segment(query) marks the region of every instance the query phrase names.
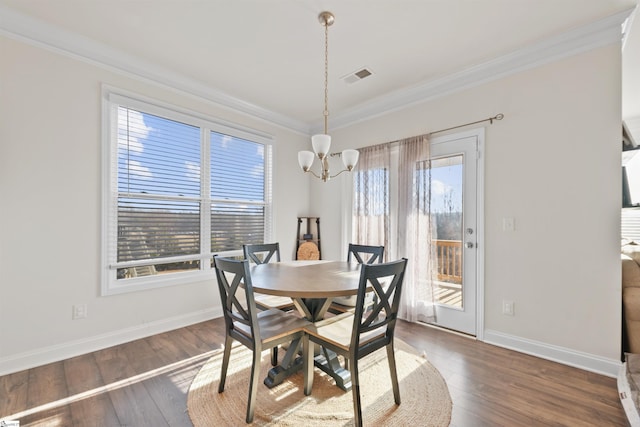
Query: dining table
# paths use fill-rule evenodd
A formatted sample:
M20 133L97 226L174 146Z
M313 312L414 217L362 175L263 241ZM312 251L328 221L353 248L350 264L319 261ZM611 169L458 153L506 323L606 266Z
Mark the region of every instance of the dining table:
M276 262L251 266L251 280L254 293L290 297L298 311L306 318L314 323L330 320L324 318L335 297L355 295L358 291L361 265L356 263L322 260L306 261ZM267 387L271 388L281 383L286 378L302 368L302 358L298 356L301 344L301 339L293 340L280 364L269 370L268 377L263 381ZM346 391L351 387L351 373L341 365L336 354L327 349L322 348L314 358L314 365L335 379L337 386Z

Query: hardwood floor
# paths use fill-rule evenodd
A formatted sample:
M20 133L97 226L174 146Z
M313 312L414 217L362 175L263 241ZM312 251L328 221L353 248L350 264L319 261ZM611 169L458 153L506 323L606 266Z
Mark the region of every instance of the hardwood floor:
M20 426L191 426L186 409L186 398L191 381L214 350L219 349L223 341L224 323L220 318L40 367L0 377L0 417L20 421ZM452 426L464 427L491 426L624 426L628 424L618 397L615 379L595 374L479 342L468 338L425 326L400 321L396 330L398 337L426 354L431 363L441 372L448 385L453 402Z

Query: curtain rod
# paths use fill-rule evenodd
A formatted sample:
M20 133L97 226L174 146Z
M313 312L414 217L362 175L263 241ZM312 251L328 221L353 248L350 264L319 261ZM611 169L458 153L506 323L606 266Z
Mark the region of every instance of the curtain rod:
M492 124L494 120L501 120L504 118L504 114L500 113L496 115L496 116L477 121L464 124L448 128L435 131L425 134L419 135L422 137L429 137L434 134L443 132L475 124L482 123L488 121ZM402 140L398 140L394 141L375 145L375 146L379 145L390 144L397 144ZM334 152L330 154L331 157L336 156L341 156L342 152Z
M485 119L456 126L431 132L426 134L427 138L435 134L455 129L475 124L482 123L488 121L492 124L494 120L502 120L505 116L501 113L500 113L496 115L496 116Z

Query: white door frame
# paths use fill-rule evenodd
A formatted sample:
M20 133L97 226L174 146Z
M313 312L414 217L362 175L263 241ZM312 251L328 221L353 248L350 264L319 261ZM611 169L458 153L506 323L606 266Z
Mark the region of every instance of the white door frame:
M484 322L484 127L467 131L454 133L432 138L431 144L436 145L445 144L448 142L454 142L462 139L475 138L476 151L475 162L475 212L476 222L473 236L470 240L476 244L476 248L473 252L475 259L475 330L474 336L479 340L483 340ZM468 236L463 233L463 247L466 257L470 251L464 248L464 244ZM464 159L466 164L474 159ZM465 273L463 277L469 274ZM472 181L474 177L470 177ZM465 174L467 170L465 167Z

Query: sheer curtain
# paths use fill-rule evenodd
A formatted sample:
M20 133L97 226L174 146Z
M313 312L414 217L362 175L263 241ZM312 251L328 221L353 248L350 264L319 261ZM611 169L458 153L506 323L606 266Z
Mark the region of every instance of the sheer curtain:
M360 160L353 176L354 184L352 227L352 242L370 245L385 245L385 260L408 257L407 270L405 274L404 287L400 310L400 317L413 322L418 321L435 322L433 275L436 270L437 258L430 241L435 232L435 221L431 221L431 174L429 158L429 139L425 136L418 136L399 141L359 149ZM389 171L392 167L390 152L398 147L398 163L392 166L398 171L397 182L391 183ZM392 210L398 216L396 230L390 230L390 217ZM397 206L390 206L390 191L398 191ZM389 249L390 236L394 236L396 245L395 253Z
M378 246L382 245L388 248L389 230L389 184L390 150L389 143L359 149L359 159L354 175L354 185L352 223L352 243Z
M433 280L437 259L431 242L435 224L431 217L431 173L429 157L429 139L425 136L418 136L399 141L398 194L398 257L405 257L409 259L404 281L404 287L399 316L410 321L435 322Z

